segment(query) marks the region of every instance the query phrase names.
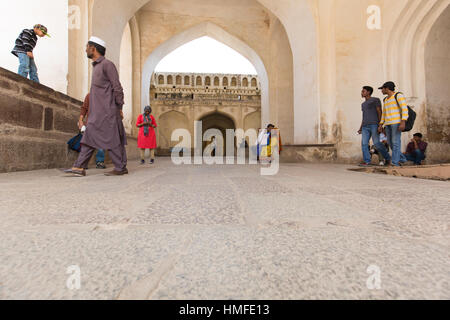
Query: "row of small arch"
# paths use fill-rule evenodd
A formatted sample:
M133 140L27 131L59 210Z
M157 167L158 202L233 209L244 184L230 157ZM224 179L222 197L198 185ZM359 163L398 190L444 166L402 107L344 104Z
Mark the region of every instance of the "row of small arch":
M174 84L174 78L172 75L168 75L166 80L165 75L158 75L158 85L191 85L191 76L184 76L184 83L180 75L176 76ZM202 76L197 76L195 82L195 86L211 86L211 77L206 76L203 82ZM228 77L223 77L221 82L219 76L214 77L213 86L222 86L226 87L230 85ZM250 83L248 78L244 77L242 80L242 87L249 87L249 83L255 89L258 85L256 78L251 78ZM237 78L232 76L231 81L231 87L237 87Z

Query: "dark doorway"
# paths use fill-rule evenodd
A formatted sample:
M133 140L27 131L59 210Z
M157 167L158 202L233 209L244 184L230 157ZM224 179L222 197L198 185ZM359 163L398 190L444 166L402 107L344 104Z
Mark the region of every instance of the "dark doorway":
M226 141L226 130L231 129L235 130L236 128L233 120L229 117L223 114L219 113L214 113L204 117L199 120L202 121L202 130L203 128L202 137L208 129L216 129L221 132L224 139L224 146L223 155L226 155L227 142ZM203 141L203 151L211 142L207 141L207 142Z

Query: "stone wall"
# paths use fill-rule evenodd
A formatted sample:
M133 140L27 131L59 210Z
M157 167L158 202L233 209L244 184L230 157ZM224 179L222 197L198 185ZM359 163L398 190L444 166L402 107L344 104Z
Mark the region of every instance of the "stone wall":
M293 145L283 146L283 150L280 156L280 162L283 163L334 163L338 162L337 150L334 144L328 145Z
M258 130L261 126L261 94L259 78L255 75L223 74L177 73L155 73L152 78L150 93L150 103L153 113L158 125L157 133L158 155L166 155L172 147L176 146L179 142L171 141L172 132L177 129L185 129L190 132L193 146L194 140L194 121L203 121L203 132L211 128L223 130L230 129L253 129Z
M81 102L45 86L35 83L7 70L0 68L0 172L7 172L70 167L78 154L72 151L68 152L67 141L78 132L77 122L80 112ZM137 144L135 139L129 138L128 158L137 158Z

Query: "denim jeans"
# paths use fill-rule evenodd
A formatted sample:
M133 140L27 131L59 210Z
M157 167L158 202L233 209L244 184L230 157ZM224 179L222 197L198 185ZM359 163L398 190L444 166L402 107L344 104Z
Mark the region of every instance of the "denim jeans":
M101 149L98 149L96 156L96 163L105 162L105 151Z
M37 69L34 59L29 58L26 53L18 53L19 63L19 65L18 74L26 78L28 78L28 74L29 75L31 80L35 82L40 83L38 76Z
M401 158L400 162L403 163L410 161L414 162L415 165L420 165L423 160L425 160L426 156L425 155L420 149L416 149L413 154L401 154Z
M398 130L400 124L395 124L393 125L387 125L386 128L386 132L389 144L391 146L392 152L392 164L395 166L400 166L401 154L402 156L401 149L401 134L403 133Z
M371 156L370 152L369 145L370 138L372 138L374 144L379 153L383 156L383 158L390 162L391 158L385 146L380 141L378 130L378 125L373 124L371 125L366 125L362 127L362 147L364 162L370 164L371 162Z

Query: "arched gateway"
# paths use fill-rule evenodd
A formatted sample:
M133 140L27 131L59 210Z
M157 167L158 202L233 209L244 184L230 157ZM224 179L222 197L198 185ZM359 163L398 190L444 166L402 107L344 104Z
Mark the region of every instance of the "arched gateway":
M259 65L258 75L261 83L261 125L272 122L280 127L287 149L299 154L305 145L319 148L324 145L334 148L334 160L357 161L361 158L360 139L355 133L361 121L359 92L364 84L376 88L386 81L394 81L418 114L415 130L429 135L430 160L439 161L450 160L450 149L446 132L449 111L445 103L448 99L437 83L446 83L446 69L449 51L438 46L448 43L444 35L446 14L450 0L404 0L394 1L380 0L376 4L363 0L289 1L271 0L225 1L219 0L70 0L82 8L85 30L69 32L70 52L83 52L88 35L96 34L108 43L108 57L118 64L123 60L132 66L132 74L126 77L131 83L127 96L132 96L132 121L149 99L149 82L156 62L164 55L184 43L183 36L191 40L199 36L208 35L232 47L251 60L255 66ZM74 81L87 74L87 66L79 63L80 55L70 55L69 70L74 71L69 78L69 92L77 92L76 98L81 99L88 87L87 82ZM120 58L121 36L128 28L131 34L123 37L131 45L126 45L129 59ZM368 23L373 17L370 9L375 6L380 15L378 28L370 28ZM220 79L212 77L201 81L213 85ZM410 134L404 134L404 144L411 138ZM242 81L251 87L251 77ZM227 81L233 87L233 77ZM383 98L376 89L375 96ZM196 79L189 78L189 82L196 83ZM173 78L175 84L181 79Z
M228 45L248 58L255 65L262 85L262 122L275 122L283 129L286 143L318 143L317 129L318 123L317 78L316 30L312 12L307 0L293 2L293 9L302 15L301 22L304 26L303 31L309 30L305 39L309 44L295 55L290 38L302 32L292 30L289 34L284 27L293 23L288 17L283 22L280 18L290 11L283 9L275 2L259 0L225 2L217 0L193 1L188 0L116 1L94 0L92 8L92 32L103 38L109 43L112 61L118 61L118 49L121 43L116 34L121 34L129 20L136 26L132 27L134 55L134 80L142 79L140 89L134 82L133 89L133 113L139 113L148 95L148 82L153 70L154 61L158 60L156 49L161 46L169 45L172 50L184 43L181 33L191 40L204 35L208 35ZM108 16L114 17L114 26L104 22ZM298 82L294 91L295 75L304 80ZM160 54L171 52L166 48ZM161 19L163 15L174 19Z
M176 129L187 129L190 133L192 139L194 139L195 121L202 121L203 134L209 129L218 129L225 138L227 129L242 129L246 131L250 129L257 131L261 126L261 91L258 84L258 78L253 75L195 74L167 73L154 73L151 79L150 103L153 109L153 114L159 124L159 133L158 138L159 154L167 154L178 143L171 141L172 132ZM181 77L189 80L179 85L170 84L165 80L170 77L174 78ZM257 84L254 88L241 85L242 79L253 78ZM236 87L222 87L223 79L236 79ZM220 80L218 85L207 85L207 78ZM196 79L200 79L201 85L194 84L190 79Z

